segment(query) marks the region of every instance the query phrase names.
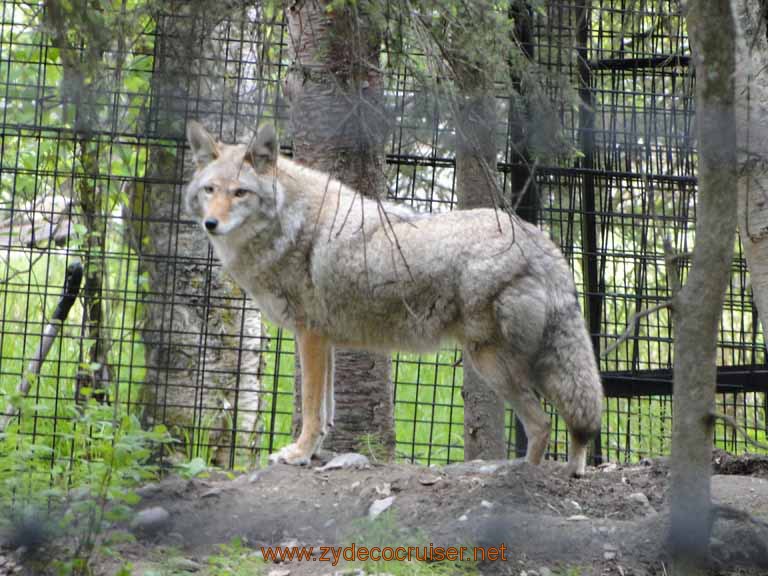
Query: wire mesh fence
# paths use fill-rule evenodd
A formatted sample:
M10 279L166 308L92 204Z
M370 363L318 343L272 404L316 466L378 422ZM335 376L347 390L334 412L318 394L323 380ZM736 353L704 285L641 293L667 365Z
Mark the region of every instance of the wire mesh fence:
M289 67L286 26L281 12L268 3L244 2L218 9L168 4L160 8L91 15L83 25L102 26L106 37L85 43L57 30L58 17L47 4L2 0L0 12L0 88L3 105L0 136L0 394L8 416L6 435L47 448L52 466L76 457L73 433L85 402L106 401L115 418L133 415L145 424L173 423L187 458L201 457L227 467L254 465L291 439L295 349L291 334L264 321L252 302L222 272L205 239L182 206L181 191L191 166L182 131L187 119L200 119L225 142L248 140L259 123L274 122L290 155L291 137L282 85ZM694 242L696 149L693 137L693 77L683 19L678 1L595 0L536 4L519 44L541 79L549 104L538 110L529 103L529 122L522 130L528 143L547 139L554 122L572 152L534 161L520 153L520 130L511 119L520 95L497 93L500 184L511 195L522 167L531 175L535 202L524 205L562 247L573 271L596 352L619 345L600 361L607 397L603 429L595 452L605 460L631 461L670 451L673 325L667 308L632 322L628 339L619 341L634 313L663 303L672 296L670 264L665 258L665 238L679 254L688 254ZM425 211L452 210L456 205L453 121L440 104L396 58L389 58L384 95L392 123L386 142L387 195ZM397 457L429 464L464 459L461 350L447 348L434 355L393 354ZM736 417L757 439L766 440L766 382L764 342L750 292L745 260L738 252L726 298L719 341L719 409ZM83 286L37 374L32 366L63 290L67 267L75 261L83 264ZM742 453L748 445L731 430L718 425L715 440L721 448ZM550 457L565 457L567 439L564 424L554 415ZM510 457L520 449L512 412L506 416ZM690 261L684 256L673 265L683 279Z

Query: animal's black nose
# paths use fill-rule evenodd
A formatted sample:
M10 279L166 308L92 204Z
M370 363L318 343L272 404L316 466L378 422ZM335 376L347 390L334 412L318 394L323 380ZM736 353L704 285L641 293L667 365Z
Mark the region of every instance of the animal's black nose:
M215 230L217 228L218 224L218 220L214 218L209 218L204 221L204 225L207 231L211 232Z

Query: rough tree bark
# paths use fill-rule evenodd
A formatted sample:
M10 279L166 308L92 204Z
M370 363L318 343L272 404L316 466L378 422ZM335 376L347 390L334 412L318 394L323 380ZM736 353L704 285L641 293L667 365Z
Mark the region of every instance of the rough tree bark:
M182 209L181 189L174 184L191 172L191 160L183 167L179 157L160 142L150 147L146 186L141 182L134 188L128 212L132 223L133 245L140 255L142 268L149 278L144 308L143 337L146 349L147 372L141 394L145 424L164 422L179 440L189 439L192 454L203 454L210 446L214 463L230 467L234 461L231 444L259 449L261 353L255 349L262 334L260 314L236 304L244 297L241 289L215 269L211 275L212 259L206 237L197 226L182 223L187 217ZM178 3L168 1L158 19L151 113L153 138L183 139L189 98L216 98L230 103L238 96L227 92L221 72L210 73L204 65L215 66L217 53L226 49L211 42L211 32L224 15L205 3Z
M497 8L488 2L477 2L460 7L454 23L449 24L448 33L444 34L442 52L448 60L449 69L453 74L457 91L454 113L457 134L456 145L456 187L459 209L489 207L501 210L505 208L498 185L496 129L499 121L494 89L495 75L500 66L495 53L480 55L470 49L475 41L483 42L494 22L492 17ZM478 374L469 360L470 354L464 349L462 397L464 401L464 460L485 459L504 459L507 454L505 431L505 402ZM524 7L519 7L517 18L519 24ZM516 103L510 101L510 108L514 108ZM523 429L518 425L518 435Z
M460 209L487 207L500 209L496 179L497 150L495 132L497 121L497 111L495 99L490 89L469 74L459 82L459 101L457 106L456 187ZM462 395L464 402L464 460L485 459L502 459L506 457L505 419L505 403L492 388L488 386L475 370L469 360L470 356L465 349L463 353L463 382Z
M327 172L363 194L374 197L382 195L385 188L383 146L385 127L382 102L383 94L380 61L381 38L365 11L365 3L345 3L343 7L329 7L331 2L324 0L296 0L285 7L289 30L289 47L292 63L285 85L285 93L290 103L294 157L300 162ZM394 423L393 390L390 376L392 359L387 355L337 350L335 357L336 426L325 441L325 447L337 451L359 450L363 439L370 433L386 458L394 454ZM301 384L297 378L297 399ZM376 213L364 217L378 218ZM299 413L298 402L294 412Z
M509 53L507 60L492 51L479 52L473 49L478 42L494 46L498 44L494 29L499 7L490 2L480 1L459 6L457 14L443 33L432 32L441 44L440 53L445 56L457 90L453 111L457 134L456 147L456 188L460 209L490 207L500 210L514 208L526 220L535 221L537 214L527 155L526 116L519 71L513 63L519 58L533 58L531 11L525 1L510 4L507 16L514 19L514 29L508 50L520 50L521 54ZM464 460L506 458L506 453L504 400L480 378L469 360L470 355L464 351L464 382L462 392L464 403ZM495 83L501 76L509 74L517 96L510 98L508 122L513 149L510 160L514 167L510 173L511 197L506 202L498 185L496 131L499 123L497 102L494 95ZM525 455L526 439L522 425L517 421L516 450Z
M761 0L732 0L731 4L736 18L736 93L738 97L736 104L736 114L738 125L739 176L738 181L738 224L743 250L748 264L753 295L764 334L768 334L768 165L767 156L768 152L768 36L766 32L766 20L765 3Z
M670 547L675 574L703 574L710 557L709 542L712 521L710 483L716 374L717 335L726 285L729 280L736 224L736 125L734 109L734 22L729 0L689 0L686 17L696 75L696 117L699 158L696 234L696 243L687 282L674 299L673 308L676 327L674 369L674 402L670 499L671 507Z

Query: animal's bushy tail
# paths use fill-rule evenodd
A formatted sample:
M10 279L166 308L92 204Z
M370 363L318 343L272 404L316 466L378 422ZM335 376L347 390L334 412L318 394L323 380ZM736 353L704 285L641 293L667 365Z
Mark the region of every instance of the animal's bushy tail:
M600 429L603 404L603 390L596 361L590 339L581 314L574 314L559 314L556 321L552 321L549 325L538 362L533 372L539 388L555 407L568 426L573 441L584 446Z

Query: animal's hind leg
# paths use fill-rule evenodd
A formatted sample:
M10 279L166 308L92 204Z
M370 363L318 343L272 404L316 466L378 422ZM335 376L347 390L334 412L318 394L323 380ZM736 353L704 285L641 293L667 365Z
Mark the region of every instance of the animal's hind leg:
M547 448L550 435L550 421L532 387L527 366L511 365L512 360L493 347L486 347L471 353L471 361L477 371L505 400L509 401L517 416L523 424L528 442L526 459L530 464L540 465Z
M589 437L575 431L571 431L570 438L567 472L569 476L580 477L584 476L586 468L589 441Z
M526 459L529 463L537 465L541 463L549 442L550 434L550 418L543 410L539 399L530 388L519 389L513 385L507 397L516 415L523 424L528 442Z

